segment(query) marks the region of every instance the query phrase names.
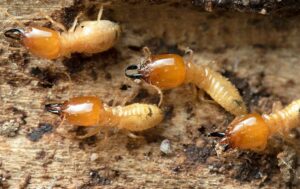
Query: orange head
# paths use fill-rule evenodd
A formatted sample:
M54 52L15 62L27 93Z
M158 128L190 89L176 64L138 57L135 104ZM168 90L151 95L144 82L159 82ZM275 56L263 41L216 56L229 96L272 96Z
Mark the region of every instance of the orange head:
M28 27L24 30L20 29L12 29L8 30L4 33L6 37L12 38L15 39L20 40L23 45L32 53L37 56L48 59L54 59L59 57L60 56L61 46L60 41L60 37L59 33L53 30L43 27Z
M178 55L174 54L164 54L160 55L152 55L139 67L136 65L131 65L126 68L125 76L135 79L142 79L149 83L158 87L162 89L167 89L174 88L180 85L184 82L186 73L186 69L184 61L182 57ZM128 74L127 71L129 70L137 70L137 73L133 74Z
M267 143L269 136L269 128L268 126L262 117L258 114L254 113L255 114L250 114L237 117L231 122L225 134L225 138L220 142L223 144L228 144L229 146L230 147L245 150L261 151L265 149L267 145Z
M67 101L62 104L48 104L45 106L47 111L57 114L61 115L63 117L71 124L82 126L97 126L104 112L103 107L103 105L99 98L94 96L86 96L82 97L77 97L73 98L68 101Z

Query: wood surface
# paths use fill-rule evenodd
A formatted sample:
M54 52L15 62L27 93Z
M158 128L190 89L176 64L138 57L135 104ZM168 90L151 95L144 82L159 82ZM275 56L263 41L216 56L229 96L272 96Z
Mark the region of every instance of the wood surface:
M53 102L61 102L74 96L87 95L97 95L106 103L113 105L128 104L135 102L156 103L159 97L152 88L144 84L139 84L124 77L124 69L128 64L137 63L142 59L142 47L147 46L155 53L173 52L183 55L183 47L190 47L195 51L194 60L196 64L206 64L229 78L240 90L250 110L258 112L270 112L274 103L279 102L284 105L299 97L300 85L300 51L299 18L296 5L274 2L267 4L258 1L260 6L255 6L252 1L241 6L243 11L233 3L225 6L193 1L120 1L114 0L104 10L103 19L108 19L121 23L122 35L117 45L109 51L91 56L79 55L53 61L46 60L35 57L26 51L18 42L8 39L1 33L0 72L0 188L170 188L296 188L298 182L297 149L295 144L298 131L293 131L288 141L275 140L270 143L270 151L260 154L235 151L217 154L216 145L218 139L207 137L208 132L224 131L233 117L204 95L205 100L198 99L197 94L203 92L191 85L184 85L178 88L164 92L164 102L162 106L166 114L165 120L155 128L136 134L143 137L138 139L129 138L125 132L113 131L108 139L103 141L103 134L84 140L72 139L74 132L71 125L65 124L59 128L60 118L44 111L44 105ZM53 27L43 15L48 15L69 27L78 13L82 11L84 15L81 20L96 19L101 1L41 0L20 1L16 0L0 0L0 31L23 25L37 25ZM165 156L160 150L160 144L165 139L170 140L173 152ZM67 74L72 78L69 82Z

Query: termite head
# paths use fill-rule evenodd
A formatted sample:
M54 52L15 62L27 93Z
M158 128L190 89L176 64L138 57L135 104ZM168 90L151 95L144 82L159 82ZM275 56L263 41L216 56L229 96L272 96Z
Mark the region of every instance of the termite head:
M265 149L267 145L267 143L269 136L269 128L268 126L262 117L258 114L254 113L255 114L251 114L240 116L234 119L230 124L227 129L225 138L220 142L223 143L228 143L230 147L245 150L261 151Z
M48 59L54 59L60 56L60 50L61 46L59 38L59 33L53 30L43 27L28 27L24 29L25 30L16 28L5 31L4 35L9 38L16 39L14 40L19 40L30 52L37 56Z
M85 96L83 97L77 97L73 98L68 101L67 101L62 104L49 104L45 105L45 109L50 112L56 114L61 115L59 116L63 117L71 124L83 126L94 126L98 125L101 117L103 117L103 105L99 98L94 96Z
M126 68L125 75L130 78L135 79L142 79L149 83L158 87L162 89L169 89L174 88L180 85L184 82L186 74L186 69L184 61L182 57L178 55L174 54L163 54L161 55L149 55L139 66L135 65L131 65ZM128 72L135 69L136 73L128 73Z
M240 116L236 118L231 122L226 131L223 138L220 143L226 145L227 145L231 148L235 148L243 150L261 151L265 149L267 145L267 143L269 136L269 128L262 117L258 114L254 113L255 114L251 114ZM211 135L214 136L215 134Z

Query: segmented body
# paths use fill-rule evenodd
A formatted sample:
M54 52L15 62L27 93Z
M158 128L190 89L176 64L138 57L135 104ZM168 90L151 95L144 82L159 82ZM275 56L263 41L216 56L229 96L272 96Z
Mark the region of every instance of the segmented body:
M90 54L102 52L107 50L113 46L116 42L119 36L120 30L119 25L113 22L106 20L100 20L98 21L87 21L83 22L76 28L74 32L65 32L61 33L60 37L61 47L60 56L68 56L72 53L76 52Z
M243 100L238 91L236 87L226 78L219 73L213 70L206 66L198 66L188 62L187 67L186 82L194 83L197 86L202 89L206 92L219 104L225 109L235 115L242 115L247 113L247 110Z
M163 118L163 114L162 112L157 106L153 105L139 104L141 103L137 103L130 105L122 107L122 106L113 107L109 107L105 108L107 112L110 112L112 116L111 119L112 122L115 122L116 127L120 128L121 129L126 129L130 131L140 131L145 130L151 128L155 126L161 122Z
M262 114L263 118L269 127L270 129L270 135L277 134L281 133L284 134L289 131L289 130L298 126L300 126L300 99L295 101L294 101L286 107L283 109L273 113L269 114L271 115Z

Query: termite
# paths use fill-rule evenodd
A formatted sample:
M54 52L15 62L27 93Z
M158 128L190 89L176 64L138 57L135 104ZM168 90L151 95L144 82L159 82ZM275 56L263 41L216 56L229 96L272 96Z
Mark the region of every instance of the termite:
M45 105L45 109L50 112L56 114L60 115L62 119L73 125L83 126L87 127L91 127L94 129L87 131L90 132L80 138L85 138L97 134L102 128L106 128L115 127L121 129L125 129L129 131L141 131L149 129L159 124L163 119L163 114L162 110L155 105L135 103L130 105L124 106L119 106L111 107L103 103L98 97L94 96L83 96L71 98L69 101L62 103L49 104Z
M192 62L192 51L190 51L190 59L185 62L182 56L175 54L169 54L151 55L149 48L144 48L145 60L141 64L137 65L130 65L126 68L125 73L126 76L133 79L142 79L148 83L157 87L161 89L171 89L179 86L185 83L192 83L203 90L210 95L212 99L213 99L225 109L235 115L239 115L246 114L247 110L242 98L234 85L219 73L206 66L197 65ZM127 73L132 72L134 69L134 73Z
M283 109L270 114L264 114L260 115L256 113L249 114L236 117L230 124L227 129L225 133L218 133L220 132L211 133L211 136L225 137L221 141L221 143L231 148L235 148L243 150L262 151L266 149L268 140L271 137L275 135L280 135L284 136L290 130L300 125L300 99L293 102Z
M56 59L62 57L68 57L74 52L89 54L97 53L105 51L112 47L116 42L120 34L120 27L118 24L108 20L101 20L103 10L102 6L99 11L98 17L96 21L86 21L82 22L77 26L78 19L80 15L76 17L72 26L67 32L62 24L57 23L50 18L47 18L53 23L63 30L62 34L57 31L44 27L37 26L33 27L26 27L22 29L18 28L11 29L7 30L4 34L6 37L18 40L33 54L39 57L47 59Z

